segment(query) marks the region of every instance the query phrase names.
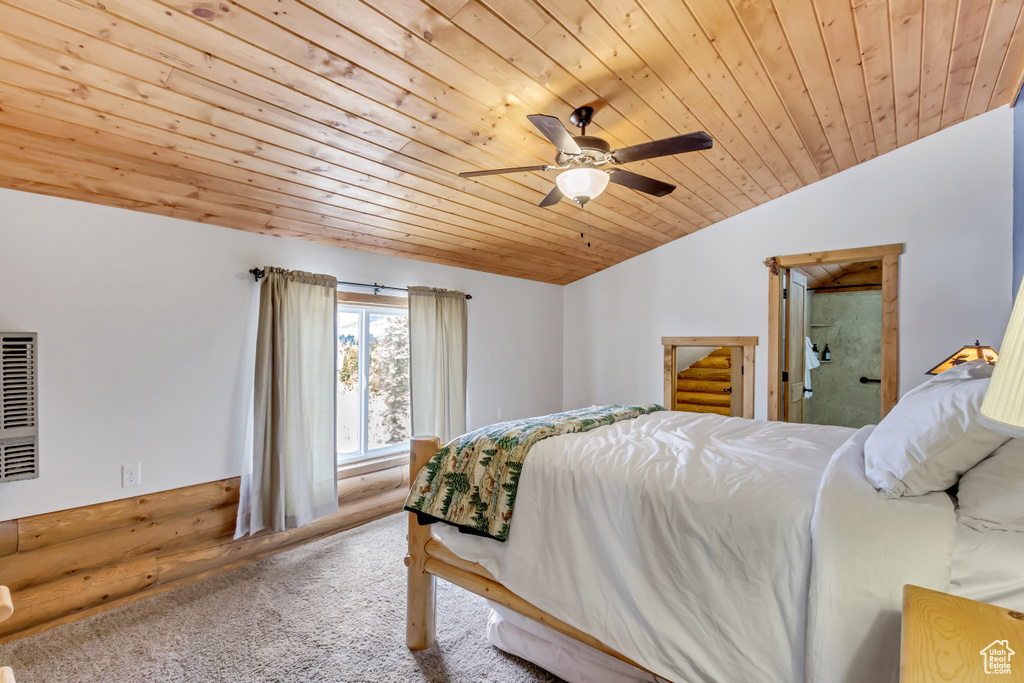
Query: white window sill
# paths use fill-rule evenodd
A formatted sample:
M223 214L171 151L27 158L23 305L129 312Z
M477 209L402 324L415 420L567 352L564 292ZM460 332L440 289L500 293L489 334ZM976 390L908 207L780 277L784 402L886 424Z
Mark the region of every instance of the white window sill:
M339 465L337 469L338 473L337 479L341 480L390 468L409 464L409 453L407 449L402 451L394 452Z

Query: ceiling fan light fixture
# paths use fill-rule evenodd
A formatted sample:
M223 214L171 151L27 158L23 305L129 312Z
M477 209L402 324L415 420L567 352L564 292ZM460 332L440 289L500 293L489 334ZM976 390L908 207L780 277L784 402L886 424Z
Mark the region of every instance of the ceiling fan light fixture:
M563 195L582 205L600 195L606 188L609 182L609 174L603 171L592 167L583 166L567 170L559 174L556 178L556 184Z

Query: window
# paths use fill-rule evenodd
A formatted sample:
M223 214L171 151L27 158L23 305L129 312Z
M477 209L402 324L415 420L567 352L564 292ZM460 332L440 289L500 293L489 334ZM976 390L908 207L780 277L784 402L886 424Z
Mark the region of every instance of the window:
M410 431L410 397L408 313L406 299L378 296L362 296L340 291L337 314L338 345L337 453L339 465L407 450Z

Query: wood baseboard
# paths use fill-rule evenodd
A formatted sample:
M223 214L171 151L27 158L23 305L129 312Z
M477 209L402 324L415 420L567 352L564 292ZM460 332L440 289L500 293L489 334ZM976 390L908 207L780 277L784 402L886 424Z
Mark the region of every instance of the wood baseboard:
M263 532L237 540L233 539L235 517L237 513L239 478L235 478L0 523L0 583L11 588L15 610L11 618L0 625L0 644L243 566L272 555L400 511L409 488L408 466L374 472L339 481L339 511L297 529L275 532Z

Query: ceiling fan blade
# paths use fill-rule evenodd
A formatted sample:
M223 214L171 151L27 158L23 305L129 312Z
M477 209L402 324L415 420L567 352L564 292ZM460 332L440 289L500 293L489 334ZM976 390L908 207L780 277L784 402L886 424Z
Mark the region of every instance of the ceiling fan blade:
M520 167L497 169L467 172L459 173L458 176L466 178L502 174L522 172L544 171L548 170L552 167L548 165L539 165L541 166Z
M540 207L544 207L551 206L558 203L564 196L556 184L552 189L542 200L538 205Z
M550 142L561 152L569 154L581 154L582 150L571 135L557 117L540 114L534 114L527 117Z
M609 172L611 182L658 197L664 196L672 192L677 186L625 170L619 169L614 169Z
M696 132L640 144L616 150L610 153L614 161L621 164L648 159L707 149L711 148L713 144L712 138L704 132Z

